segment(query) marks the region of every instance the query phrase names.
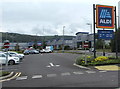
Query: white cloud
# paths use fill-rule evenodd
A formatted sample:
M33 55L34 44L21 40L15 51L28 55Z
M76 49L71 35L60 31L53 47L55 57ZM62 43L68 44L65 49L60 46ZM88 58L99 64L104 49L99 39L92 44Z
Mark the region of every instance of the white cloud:
M65 34L68 34L75 33L78 31L89 31L90 27L85 24L88 23L92 23L93 11L93 4L97 4L97 3L101 4L112 5L117 6L118 2L118 0L112 0L108 1L102 0L4 0L4 1L2 0L2 5L0 5L3 8L0 14L0 18L1 16L3 20L2 24L2 29L0 29L0 31L5 31L29 34L50 35L54 35L59 34L57 35L62 35L62 28L65 24L66 27L65 30ZM43 27L45 28L44 33L43 32Z

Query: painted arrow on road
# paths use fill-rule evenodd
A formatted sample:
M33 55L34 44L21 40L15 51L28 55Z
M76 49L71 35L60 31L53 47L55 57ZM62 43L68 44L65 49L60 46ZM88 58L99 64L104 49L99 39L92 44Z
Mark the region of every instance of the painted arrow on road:
M61 65L55 65L52 63L48 63L51 64L45 67L59 67Z

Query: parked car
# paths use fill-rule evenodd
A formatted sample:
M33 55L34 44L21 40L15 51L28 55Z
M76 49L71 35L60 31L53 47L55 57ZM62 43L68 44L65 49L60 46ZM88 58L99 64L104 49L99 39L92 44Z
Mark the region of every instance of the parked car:
M24 54L16 53L18 52L8 51L9 54L15 57L20 57L18 58L23 59L24 58Z
M39 54L39 51L35 50L29 50L29 54Z
M8 60L7 59L6 55L7 56L5 53L0 53L0 64L6 64L6 60L10 66L11 65L18 64L20 62L20 58L18 57L10 57L12 56L8 55Z
M29 50L24 50L23 54L25 55L29 55Z

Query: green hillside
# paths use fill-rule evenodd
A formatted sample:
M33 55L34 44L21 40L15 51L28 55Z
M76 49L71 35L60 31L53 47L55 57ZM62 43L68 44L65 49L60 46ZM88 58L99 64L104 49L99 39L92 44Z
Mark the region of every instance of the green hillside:
M63 37L64 36L53 35L55 36L40 36L30 35L22 34L14 33L10 33L6 32L8 33L2 32L0 32L1 35L2 33L2 42L7 39L8 40L11 42L25 42L38 41L44 41L42 40L46 41L55 39L59 39ZM65 39L71 39L75 36L65 36Z

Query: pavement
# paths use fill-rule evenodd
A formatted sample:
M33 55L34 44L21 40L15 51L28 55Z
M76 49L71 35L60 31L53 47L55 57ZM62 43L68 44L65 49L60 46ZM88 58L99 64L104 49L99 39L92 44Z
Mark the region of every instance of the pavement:
M117 71L120 70L120 67L117 65L105 65L103 66L94 66L96 69L101 70L113 71Z

